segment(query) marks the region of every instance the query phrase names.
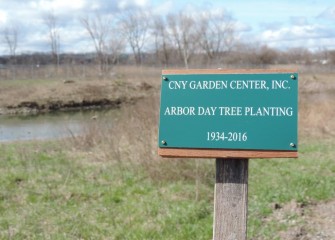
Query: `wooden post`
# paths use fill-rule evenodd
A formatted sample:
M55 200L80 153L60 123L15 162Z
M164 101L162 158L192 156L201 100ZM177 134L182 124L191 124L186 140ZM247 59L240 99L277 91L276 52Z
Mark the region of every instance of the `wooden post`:
M248 184L248 159L216 158L216 178L215 191L214 214L213 239L216 240L246 240L247 232L247 228Z

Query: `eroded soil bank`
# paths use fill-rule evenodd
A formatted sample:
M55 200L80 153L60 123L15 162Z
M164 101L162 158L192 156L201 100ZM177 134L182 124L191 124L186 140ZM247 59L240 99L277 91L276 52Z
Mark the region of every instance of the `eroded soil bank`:
M138 82L134 84L126 82L121 83L117 81L97 80L99 81L74 81L68 84L61 81L51 81L42 84L34 83L28 85L26 82L8 83L0 88L0 115L17 114L34 114L57 111L77 110L103 108L117 108L124 104L133 103L151 94L155 89L154 85L144 82Z

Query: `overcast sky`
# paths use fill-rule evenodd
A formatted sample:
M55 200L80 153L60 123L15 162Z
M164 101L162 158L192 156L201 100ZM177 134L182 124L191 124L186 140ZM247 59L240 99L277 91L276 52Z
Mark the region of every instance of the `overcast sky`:
M53 11L59 20L61 44L61 52L72 52L93 51L93 47L87 34L78 19L97 12L101 14L111 14L120 12L130 8L137 8L149 9L157 14L176 13L181 10L195 13L205 10L213 11L222 10L228 11L234 19L239 40L248 43L261 45L266 44L271 47L282 49L293 47L306 47L313 51L323 49L335 49L335 0L280 0L276 1L260 0L216 0L196 0L88 0L0 0L0 29L13 25L19 28L18 52L37 51L49 51L48 39L46 26L43 22L43 16ZM0 45L0 54L8 53L1 38Z

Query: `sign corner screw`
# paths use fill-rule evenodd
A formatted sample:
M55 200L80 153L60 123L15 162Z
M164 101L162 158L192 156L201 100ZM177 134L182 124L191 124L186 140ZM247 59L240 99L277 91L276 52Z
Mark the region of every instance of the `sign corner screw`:
M293 143L290 143L291 148L292 147L293 147L297 146Z
M164 76L161 78L165 81L167 81L169 79L165 76Z
M295 79L295 75L293 74L291 74L290 77L291 79Z
M162 145L166 145L168 143L164 140L162 140L161 143Z

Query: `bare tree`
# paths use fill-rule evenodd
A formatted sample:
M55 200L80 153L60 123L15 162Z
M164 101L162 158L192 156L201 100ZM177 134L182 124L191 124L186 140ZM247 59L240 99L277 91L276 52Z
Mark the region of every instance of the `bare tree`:
M18 28L15 26L12 26L4 28L3 33L3 40L4 44L8 47L9 54L12 60L15 61L16 52L17 48L18 40Z
M167 65L169 65L169 61L171 52L171 40L168 31L166 21L161 15L158 15L153 18L152 28L153 30L153 34L155 42L155 48L156 60L161 59L162 64Z
M135 60L136 64L139 65L142 63L142 55L143 55L142 51L148 35L149 19L148 13L145 12L139 9L135 10L130 10L126 12L123 16L121 16L120 22L123 33L127 40L132 50Z
M56 15L52 12L49 13L44 16L44 22L48 29L49 40L51 53L54 63L57 67L57 71L58 70L60 61L60 32L58 27L58 23Z
M7 46L9 54L9 62L11 66L11 74L13 79L15 79L16 73L16 53L18 42L18 27L14 25L13 25L3 29L3 44Z
M199 44L201 48L206 54L209 61L211 61L219 56L221 53L230 51L234 43L234 23L230 15L223 11L218 14L214 14L208 11L204 13L200 19L197 29L199 36Z
M312 55L310 51L306 48L302 47L299 47L295 48L291 48L287 51L286 56L287 60L288 58L289 63L302 64L311 63L312 61Z
M171 32L174 44L178 50L180 56L184 62L185 68L189 68L189 61L192 54L194 53L198 39L198 37L195 31L195 22L193 18L181 12L177 15L168 15L168 21L169 29Z
M271 48L266 45L264 45L259 49L259 53L254 57L258 58L260 64L273 64L277 63L279 54L275 49Z
M108 56L107 52L111 31L113 24L111 16L102 16L97 14L93 17L89 17L81 18L80 20L82 24L87 31L94 44L94 46L96 53L100 71L100 75L107 71L108 67Z
M119 32L121 32L118 28L114 28L113 31L114 32L113 37L109 40L108 49L109 58L111 63L113 64L117 64L119 60L120 55L121 55L125 48L125 41L122 34Z
M330 52L329 50L329 56L331 63L335 65L335 50L331 50Z

